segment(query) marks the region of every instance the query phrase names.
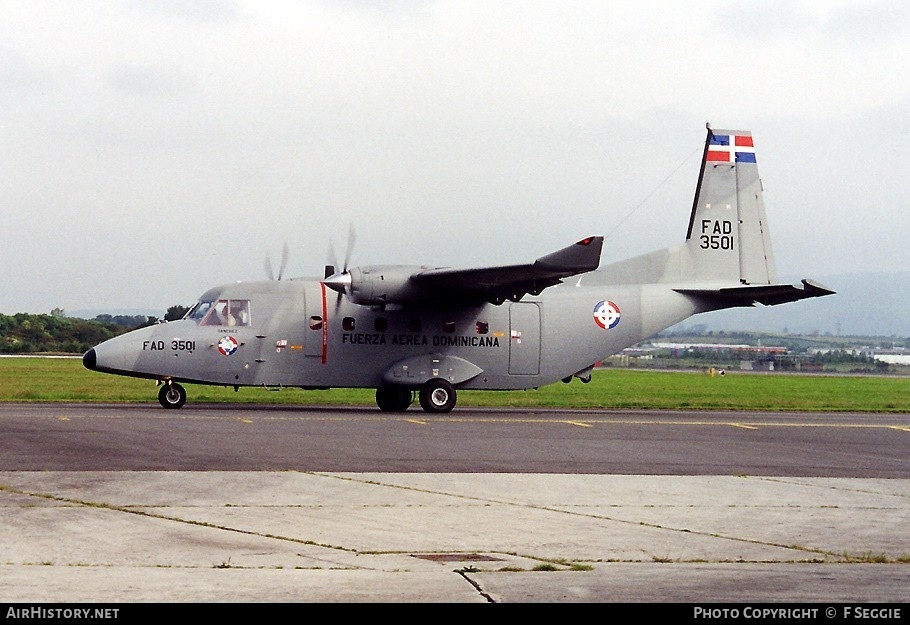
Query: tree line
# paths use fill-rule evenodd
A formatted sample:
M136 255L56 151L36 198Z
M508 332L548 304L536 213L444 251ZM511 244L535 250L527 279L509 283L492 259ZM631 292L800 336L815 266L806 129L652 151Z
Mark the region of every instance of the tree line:
M81 354L101 342L128 331L166 321L181 319L189 307L176 305L169 308L162 319L152 316L138 316L101 314L92 319L69 318L62 309L55 309L49 314L37 314L19 313L12 315L0 314L0 353L11 354L35 354L42 353Z

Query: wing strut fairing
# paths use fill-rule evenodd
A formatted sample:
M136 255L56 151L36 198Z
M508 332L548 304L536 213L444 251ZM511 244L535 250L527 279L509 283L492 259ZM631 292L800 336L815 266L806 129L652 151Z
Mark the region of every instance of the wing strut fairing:
M537 295L546 288L560 283L563 278L595 270L599 265L603 242L603 236L590 236L560 250L541 257L529 264L472 268L438 268L395 266L371 266L355 267L326 278L323 282L326 286L349 297L354 304L365 305L399 304L433 300L440 300L475 303L484 302L499 304L507 300L519 301L526 294Z

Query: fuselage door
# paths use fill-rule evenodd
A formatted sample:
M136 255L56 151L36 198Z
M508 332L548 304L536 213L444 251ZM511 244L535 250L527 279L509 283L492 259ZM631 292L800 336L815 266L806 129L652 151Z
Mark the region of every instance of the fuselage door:
M537 304L516 302L510 304L509 374L522 375L539 375L540 357L540 312Z

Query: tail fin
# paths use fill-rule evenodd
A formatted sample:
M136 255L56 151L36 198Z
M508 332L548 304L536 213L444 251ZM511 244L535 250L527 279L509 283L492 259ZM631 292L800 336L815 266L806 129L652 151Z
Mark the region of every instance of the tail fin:
M771 285L776 279L776 273L752 134L748 131L715 130L708 127L700 174L690 218L686 245L689 251L695 278L699 280L731 282L747 285Z
M776 283L777 278L752 135L750 131L714 130L709 126L685 244L660 250L608 265L598 272L600 281L611 284L673 284L676 291L697 297L705 310L738 306L750 306L756 303L771 305L831 294L835 292L809 280L802 280L802 287Z
M831 290L809 280L802 280L802 288L791 285L776 284L776 272L753 139L750 131L714 130L708 125L700 175L691 213L685 247L689 261L689 278L696 283L713 282L730 284L719 288L681 288L677 291L709 299L716 307L747 306L757 303L771 305L832 294Z

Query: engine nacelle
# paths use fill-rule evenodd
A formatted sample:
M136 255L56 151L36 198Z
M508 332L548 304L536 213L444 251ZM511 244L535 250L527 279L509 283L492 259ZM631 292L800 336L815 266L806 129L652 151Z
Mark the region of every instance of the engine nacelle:
M381 305L411 301L426 293L410 279L412 275L427 268L418 266L405 266L387 265L385 266L371 266L355 267L325 279L324 284L337 292L346 294L352 302L361 305Z

